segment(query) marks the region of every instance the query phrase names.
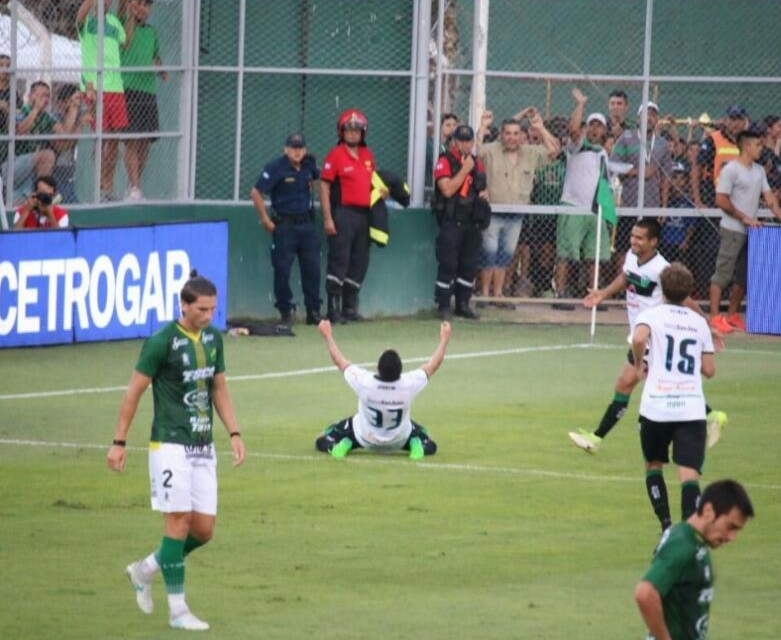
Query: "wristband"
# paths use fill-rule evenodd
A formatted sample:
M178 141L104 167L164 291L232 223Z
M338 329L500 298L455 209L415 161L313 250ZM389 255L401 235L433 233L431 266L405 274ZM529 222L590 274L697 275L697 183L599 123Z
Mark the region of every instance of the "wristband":
M230 438L236 437L240 437L240 435L241 435L239 431L235 431L235 432L230 433Z
M114 439L111 445L125 447L126 445L126 441L124 440Z

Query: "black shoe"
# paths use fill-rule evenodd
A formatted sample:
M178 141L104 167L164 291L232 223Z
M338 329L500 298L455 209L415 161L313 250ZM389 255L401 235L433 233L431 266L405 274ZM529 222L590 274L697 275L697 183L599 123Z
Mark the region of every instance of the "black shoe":
M289 326L293 324L294 319L293 315L291 311L281 312L280 324Z
M552 304L552 308L557 310L568 311L575 311L575 305L571 303L565 302L556 302ZM557 294L554 299L560 299L564 296Z
M329 311L327 316L332 325L341 324L346 324L347 322L339 311L335 309Z
M364 317L359 314L357 310L349 309L343 309L342 314L343 320L346 322L359 322L364 320Z
M451 320L452 314L449 304L447 305L438 305L437 314L441 320L446 321Z
M455 309L454 315L465 319L472 320L479 320L479 315L472 310L468 305L463 305L461 306L457 305Z
M309 309L306 313L306 325L318 325L322 318L321 318L319 310L315 309Z

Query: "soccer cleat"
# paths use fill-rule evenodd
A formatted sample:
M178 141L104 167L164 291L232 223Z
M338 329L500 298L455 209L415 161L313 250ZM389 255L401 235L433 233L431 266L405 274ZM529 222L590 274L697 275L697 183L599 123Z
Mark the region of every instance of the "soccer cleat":
M725 335L733 332L734 328L727 320L725 316L720 314L710 319L710 326L720 332L720 333Z
M719 440L721 436L722 430L726 427L728 420L726 412L713 410L706 416L707 434L707 444L708 448L712 448Z
M207 630L210 628L208 623L197 618L197 617L189 611L175 618L170 619L169 623L171 627L176 629L200 631Z
M345 458L353 446L352 441L348 438L344 438L331 448L330 453L332 457L339 459Z
M591 432L582 429L577 432L569 432L569 438L578 447L592 453L598 451L601 445L602 438Z
M733 313L726 318L726 320L730 326L737 331L746 332L746 327L745 323L741 317L738 313Z
M409 457L412 460L418 461L424 459L425 453L421 439L418 437L414 437L410 439L409 446L410 450Z
M151 583L142 579L138 568L139 562L134 562L127 566L125 572L135 592L137 605L142 612L146 614L152 614L154 606L151 589Z

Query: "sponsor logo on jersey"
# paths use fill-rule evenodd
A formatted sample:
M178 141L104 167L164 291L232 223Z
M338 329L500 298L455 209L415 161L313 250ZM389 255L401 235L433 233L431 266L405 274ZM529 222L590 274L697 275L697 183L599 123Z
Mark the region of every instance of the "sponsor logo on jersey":
M187 338L182 338L174 337L171 346L174 351L178 350L180 347L184 347L188 345L189 341Z
M191 391L184 395L183 400L184 404L189 407L193 407L201 411L207 411L209 408L209 394L207 390L195 390Z
M182 362L183 366L189 367L191 363L189 357L187 353L183 353L182 356Z
M652 296L655 289L658 283L633 272L628 272L626 275L628 283L628 289L640 296Z
M183 382L192 382L210 378L214 376L215 367L213 366L195 369L183 371Z
M214 339L214 334L212 333L203 333L201 339L202 344L206 344L213 341Z
M695 624L695 629L698 635L698 640L704 640L707 636L708 632L709 620L709 614L706 613L697 620Z
M190 419L191 428L194 433L200 433L210 431L211 425L208 415L199 415L197 416L191 416Z

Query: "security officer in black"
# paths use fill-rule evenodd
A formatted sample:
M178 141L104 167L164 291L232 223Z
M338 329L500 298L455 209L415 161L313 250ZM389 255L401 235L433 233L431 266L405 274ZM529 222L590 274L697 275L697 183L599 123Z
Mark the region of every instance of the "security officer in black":
M438 263L435 291L435 299L440 317L445 320L451 316L450 303L451 295L455 292L455 315L468 319L478 319L477 315L469 306L478 265L482 240L482 229L486 228L490 219L490 207L487 202L486 177L482 162L471 153L474 140L474 131L467 125L460 125L454 130L452 146L439 156L434 172L435 189L433 206L440 228L436 243L436 255Z
M289 284L290 274L294 258L298 256L306 313L306 324L317 325L320 320L320 266L321 244L315 223L312 190L314 181L320 177L314 157L307 154L305 140L302 135L295 133L288 136L285 143L283 156L267 164L251 191L251 197L263 227L272 234L271 257L274 270L274 294L283 324L291 324L293 320L292 291ZM270 217L265 208L264 194L270 195L273 213Z

